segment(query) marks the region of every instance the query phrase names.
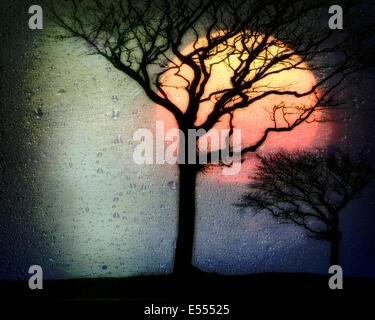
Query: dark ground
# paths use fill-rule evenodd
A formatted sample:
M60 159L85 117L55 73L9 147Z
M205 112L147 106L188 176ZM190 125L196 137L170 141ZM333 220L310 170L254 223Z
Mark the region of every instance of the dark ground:
M239 276L225 276L214 274L198 273L192 278L178 278L172 275L154 276L143 276L127 278L105 278L58 280L46 280L43 284L43 290L29 290L27 281L5 282L0 282L1 294L1 302L22 305L20 302L42 303L44 307L57 303L59 312L64 312L66 306L81 306L86 311L95 312L97 306L121 306L121 310L132 317L121 317L121 319L164 319L171 319L171 316L150 316L144 315L145 306L177 306L186 309L185 315L179 314L178 318L189 319L215 319L219 316L187 315L188 304L228 304L230 309L230 315L218 317L225 319L249 319L254 317L244 317L243 314L252 315L255 310L260 311L265 315L270 314L290 313L297 310L304 310L303 318L308 314L323 312L321 316L330 314L334 315L352 306L359 314L368 307L372 308L374 297L375 279L350 277L344 277L343 290L330 290L328 286L329 275L308 274L300 273L268 273Z

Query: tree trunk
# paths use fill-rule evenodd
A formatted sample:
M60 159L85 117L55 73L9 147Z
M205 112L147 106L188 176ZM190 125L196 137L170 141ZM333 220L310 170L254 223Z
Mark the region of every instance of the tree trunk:
M338 235L336 239L332 239L330 243L330 266L335 265L339 265L339 251L340 237L339 239Z
M179 202L178 225L176 246L175 253L174 268L173 272L177 275L185 275L189 274L193 271L192 262L194 243L195 221L195 194L197 170L195 164L180 164L179 167L180 172L179 181Z
M339 230L339 220L336 213L334 220L331 225L331 228L332 236L330 240L330 266L339 264L339 247L342 235L340 231Z

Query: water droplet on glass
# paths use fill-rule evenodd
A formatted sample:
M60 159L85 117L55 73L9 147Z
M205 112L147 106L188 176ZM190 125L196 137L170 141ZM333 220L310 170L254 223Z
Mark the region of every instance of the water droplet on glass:
M112 119L114 120L118 119L120 115L120 111L118 110L112 110Z
M122 144L123 142L122 137L121 139L121 135L119 135L115 138L114 143L115 144Z
M34 109L34 113L39 117L42 117L43 116L43 112L41 106L38 106L38 107Z
M174 181L169 181L171 182L167 182L169 183L167 184L170 189L172 190L176 190L178 186L178 183Z
M164 59L160 61L159 65L163 68L167 67L169 62L167 59Z

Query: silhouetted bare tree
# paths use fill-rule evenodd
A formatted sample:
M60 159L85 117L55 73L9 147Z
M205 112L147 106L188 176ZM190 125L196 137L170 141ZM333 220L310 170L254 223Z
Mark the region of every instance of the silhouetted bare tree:
M372 30L367 26L358 26L347 31L328 29L328 8L326 1L252 0L193 0L189 1L175 0L142 1L124 0L82 0L52 1L44 0L50 9L51 17L69 36L84 40L90 49L90 53L101 55L116 68L136 81L152 101L168 110L175 118L183 135L180 140L180 151L184 151L186 163L179 162L179 213L174 272L184 274L192 270L192 261L195 219L195 200L196 178L201 166L188 163L188 129L209 131L217 122L226 122L231 129L238 110L251 107L256 102L273 95L278 96L303 97L316 94L314 105L287 106L283 104L267 107L271 115L272 123L253 144L244 146L239 155L245 158L247 152L254 152L264 143L270 132L290 131L305 121L314 121L313 112L324 111L339 105L332 100L336 92L341 89L345 79L365 66L364 54L371 53L368 49L362 50L363 41ZM311 69L318 79L310 88L299 92L282 87L272 88L264 86L265 81L280 73L285 73L293 69ZM162 78L167 72L171 72L184 83L180 88L186 93L187 104L186 109L174 103L168 94L168 84ZM209 93L207 85L215 72L215 64L223 62L227 64L231 73L229 85ZM356 0L343 2L344 19L351 19L351 15L356 14ZM213 106L202 123L197 124L198 113L202 104L209 100ZM225 140L228 148L233 152L232 129ZM186 66L192 75L188 78L181 70ZM188 43L193 43L189 52L183 50ZM218 62L211 57L225 54ZM276 114L280 113L285 121L280 121ZM208 162L212 157L212 151L208 156Z
M372 164L361 156L356 158L339 150L331 151L318 150L314 152L289 153L283 152L260 157L260 162L253 180L249 185L250 192L244 196L239 206L244 207L250 207L257 212L269 213L281 221L288 223L293 223L306 229L312 238L330 241L330 265L337 265L339 261L339 245L342 234L339 230L339 214L346 205L358 195L360 191L366 187L374 176Z

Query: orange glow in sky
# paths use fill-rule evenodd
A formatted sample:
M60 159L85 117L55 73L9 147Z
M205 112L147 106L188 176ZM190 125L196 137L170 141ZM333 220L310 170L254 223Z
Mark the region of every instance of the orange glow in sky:
M316 102L318 92L299 98L289 95L270 95L252 104L246 108L235 111L233 121L234 127L241 129L242 146L249 146L257 142L263 134L265 129L274 126L270 113L274 106L282 104L287 108L285 119L280 110L276 112L277 127L286 127L288 122L292 123L298 116L296 107L311 106ZM312 147L322 147L329 143L332 126L326 123L313 122L311 123L304 123L289 132L277 133L270 133L267 139L258 151L265 153L281 149L290 151ZM257 82L252 92L247 95L256 96L267 90L289 90L301 93L306 92L316 83L313 73L308 69L306 63L299 64L302 69L291 69L272 74ZM230 81L233 71L229 66L236 67L239 63L239 54L231 54L227 60L230 48L218 47L220 52L206 61L206 67L213 63L211 76L206 86L203 98L207 97L210 93L223 89L232 87ZM171 69L164 74L161 80L169 99L183 111L187 109L188 95L185 88L187 82L176 74L177 69ZM235 176L223 176L220 170L213 169L211 177L225 181L247 182L257 160L253 156L242 165L241 172ZM291 50L279 42L277 46L273 45L259 55L251 65L251 70L257 70L263 66L264 60L279 54L280 50ZM156 106L156 119L165 121L165 131L178 127L172 115L162 107ZM213 108L215 100L211 97L211 100L201 103L198 114L196 125L202 124ZM225 114L213 128L218 129L229 128L229 116ZM179 74L189 80L193 78L193 71L186 65L182 65ZM242 51L242 44L236 42L233 38L228 40L229 44ZM270 68L269 73L285 68L285 65L277 64ZM200 38L195 48L208 44L206 38ZM184 55L193 51L193 42L182 51ZM321 115L317 110L308 120L319 119ZM260 41L262 35L257 40L253 36L247 44L248 47L254 44L254 41ZM256 71L252 71L248 74L249 79L255 76ZM182 64L176 57L173 62L178 65ZM297 62L299 58L294 56L291 61L293 63Z

